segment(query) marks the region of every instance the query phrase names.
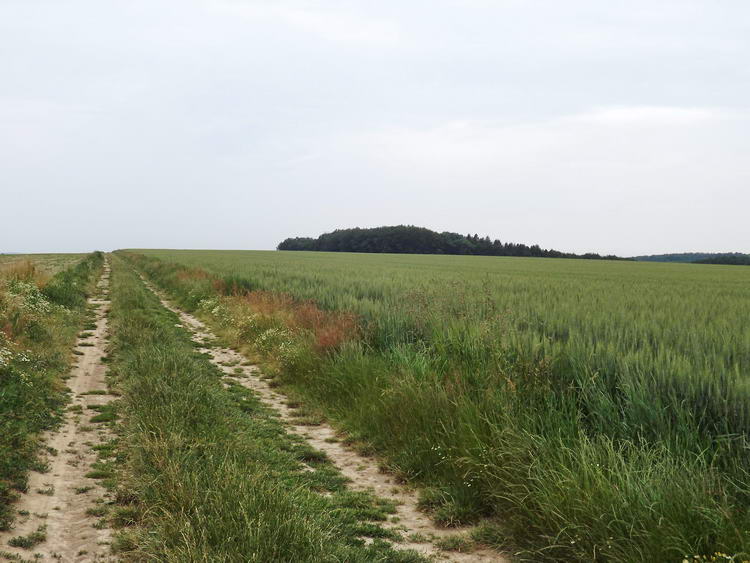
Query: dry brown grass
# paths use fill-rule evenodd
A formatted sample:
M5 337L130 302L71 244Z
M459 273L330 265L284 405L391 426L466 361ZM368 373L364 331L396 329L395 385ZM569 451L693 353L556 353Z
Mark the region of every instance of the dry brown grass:
M182 281L201 279L206 279L212 276L202 269L198 268L193 268L191 269L187 269L181 270L176 274L178 279Z
M304 330L312 334L315 348L322 353L337 349L342 343L359 337L361 333L356 315L350 313L322 310L312 301L298 301L287 294L256 290L249 291L227 298L231 309L236 312L242 310L279 321L293 332Z
M15 261L0 266L0 276L6 279L20 280L33 283L40 287L44 286L51 276L37 265L34 261L27 259Z

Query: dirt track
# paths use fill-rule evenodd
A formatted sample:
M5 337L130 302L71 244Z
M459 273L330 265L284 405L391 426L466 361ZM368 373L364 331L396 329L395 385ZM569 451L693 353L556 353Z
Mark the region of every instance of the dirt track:
M278 412L290 431L301 436L313 447L326 453L329 458L344 475L351 480L349 487L356 491L372 491L378 496L392 501L397 504L398 523L385 523L384 526L400 531L405 539L416 534L426 539L418 542L407 540L394 545L398 549L412 549L425 556L442 561L467 562L503 562L507 560L495 551L482 549L466 553L447 552L439 550L434 543L436 540L465 533L467 529L447 529L438 527L429 517L417 508L418 497L415 492L399 484L394 477L381 471L375 458L363 456L337 440L335 430L326 423L300 426L296 421L294 410L288 406L288 397L275 391L262 377L259 368L254 365L247 365L247 358L229 348L215 347L198 349L202 352L208 352L212 357L212 362L235 381L254 391L264 404ZM183 326L191 332L193 340L198 343L213 341L215 337L205 324L193 316L171 305L160 291L147 281L141 278L149 289L157 295L164 306L178 315ZM236 373L237 368L242 368L242 374Z
M35 472L30 473L28 490L15 505L19 515L13 530L0 533L0 551L31 559L37 554L42 555L44 560L68 561L114 561L109 555L110 530L100 527L100 518L86 513L110 495L95 480L85 477L98 457L92 447L107 440L109 436L103 425L88 422L97 412L87 407L108 403L114 397L103 394L86 395L87 392L106 389L104 356L107 338L109 267L106 263L104 273L97 287L97 294L87 302L96 309L96 328L80 338L76 346L77 360L66 382L71 391L71 402L60 428L46 436L48 471L43 473ZM7 544L12 537L25 536L36 531L44 526L45 540L28 549L11 547Z

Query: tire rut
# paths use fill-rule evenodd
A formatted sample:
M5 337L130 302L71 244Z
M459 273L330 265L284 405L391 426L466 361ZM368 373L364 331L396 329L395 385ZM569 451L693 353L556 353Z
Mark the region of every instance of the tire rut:
M96 328L81 335L75 348L77 356L66 383L70 390L71 400L60 427L45 434L47 472L30 472L27 493L22 495L14 505L19 515L12 530L0 533L0 550L5 557L14 556L21 560L35 560L39 558L68 562L99 561L117 561L109 555L111 533L97 516L91 515L87 511L112 496L95 479L85 477L98 457L93 447L108 440L111 433L102 425L92 425L87 420L97 413L89 408L107 403L115 397L107 394L85 394L89 392L106 389L106 366L103 362L107 337L109 266L105 261L103 274L98 283L96 295L88 300L88 304L96 309L95 323ZM47 538L28 549L9 546L8 542L14 537L32 534L41 531Z

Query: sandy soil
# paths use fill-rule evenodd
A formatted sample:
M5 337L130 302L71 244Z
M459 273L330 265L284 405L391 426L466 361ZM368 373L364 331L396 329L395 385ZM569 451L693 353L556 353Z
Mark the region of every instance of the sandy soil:
M228 348L215 347L199 349L211 354L213 363L234 380L257 393L263 403L278 412L280 417L291 431L303 437L310 445L326 453L343 474L351 480L349 486L352 490L361 491L368 490L397 504L398 523L388 523L383 525L403 532L404 539L413 534L419 534L427 540L419 543L406 540L394 545L398 549L412 549L426 556L442 561L467 562L503 562L508 561L500 554L490 549L478 549L468 553L445 552L437 548L433 542L438 539L466 533L470 528L448 529L439 527L425 514L417 509L418 497L414 491L400 484L393 476L381 471L377 458L363 456L353 449L338 441L328 441L339 437L334 429L325 423L312 426L297 424L294 409L287 406L288 398L270 387L266 381L260 377L261 373L256 365L247 365L247 358ZM201 343L215 338L210 329L195 317L172 306L160 291L142 277L144 282L160 299L164 306L179 315L182 325L190 331L195 342ZM242 368L243 374L235 373L236 368Z
M96 480L85 477L98 455L91 447L108 439L107 431L102 424L89 424L89 419L98 413L86 409L90 405L105 404L114 397L107 395L84 395L88 391L106 389L104 356L107 332L109 266L105 264L104 274L99 282L97 294L88 303L97 307L95 330L88 332L92 335L78 340L76 349L80 354L66 382L71 391L71 408L80 405L82 412L67 411L60 429L45 435L46 446L53 448L47 456L49 471L42 473L34 472L30 474L28 492L21 497L15 506L19 512L15 528L8 532L0 532L0 551L15 554L24 559L31 559L37 554L43 556L42 560L71 561L115 561L109 555L110 529L93 527L100 519L85 512L96 505L95 500L109 497L109 493L102 488ZM46 526L46 540L29 549L12 548L7 543L13 537L26 535L37 530L41 526Z

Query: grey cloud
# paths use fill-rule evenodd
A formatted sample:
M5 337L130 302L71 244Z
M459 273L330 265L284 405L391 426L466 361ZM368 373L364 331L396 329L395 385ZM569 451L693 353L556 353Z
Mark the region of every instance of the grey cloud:
M633 2L482 0L423 2L206 1L60 2L6 0L0 6L0 187L7 208L0 223L0 250L57 251L124 247L271 248L284 236L317 233L342 226L412 223L571 250L628 254L688 250L750 250L750 237L741 213L750 203L747 121L750 86L750 6L740 1Z

